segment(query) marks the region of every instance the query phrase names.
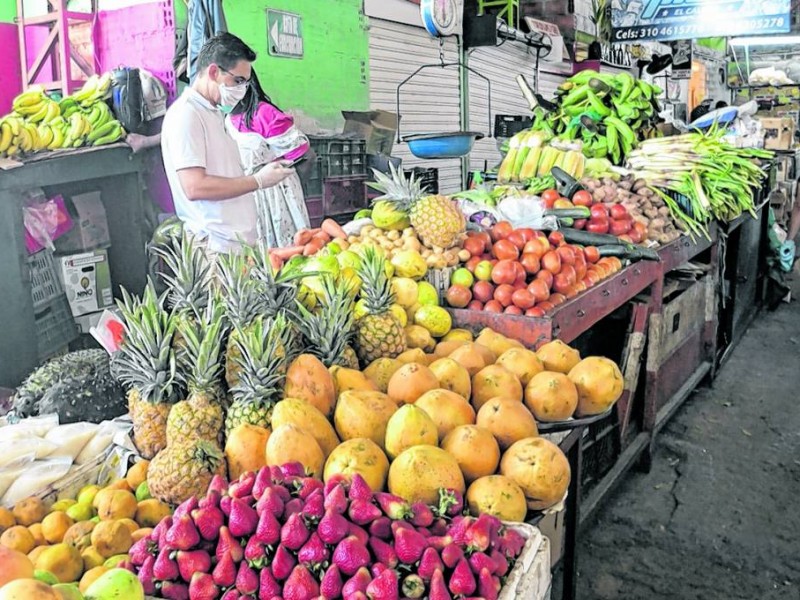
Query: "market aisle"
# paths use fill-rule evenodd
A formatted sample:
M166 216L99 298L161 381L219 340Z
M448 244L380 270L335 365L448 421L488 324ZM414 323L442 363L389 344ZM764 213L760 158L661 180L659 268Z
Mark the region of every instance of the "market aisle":
M800 529L800 407L798 403L800 383L800 301L759 316L711 388L702 390L690 399L661 434L651 473L632 473L606 505L599 519L584 533L579 552L579 600L673 600L800 599L800 553L797 548ZM800 281L794 281L795 298L800 290Z

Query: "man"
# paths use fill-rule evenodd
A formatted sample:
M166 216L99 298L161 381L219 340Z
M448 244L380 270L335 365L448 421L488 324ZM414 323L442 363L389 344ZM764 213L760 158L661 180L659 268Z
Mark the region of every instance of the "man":
M204 45L197 58L197 77L168 110L163 123L161 138L162 155L177 214L186 227L205 248L210 258L219 253L240 249L241 243L252 244L256 242L257 215L253 191L276 185L295 172L283 163L273 162L263 167L252 176L245 176L236 142L226 132L224 118L246 93L256 55L241 39L229 33L222 33L212 38Z

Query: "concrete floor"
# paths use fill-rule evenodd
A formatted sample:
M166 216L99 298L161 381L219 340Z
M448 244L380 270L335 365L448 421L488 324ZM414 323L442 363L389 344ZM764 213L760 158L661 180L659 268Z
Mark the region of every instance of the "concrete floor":
M693 395L661 433L650 474L632 472L602 508L598 519L582 533L579 551L579 600L800 600L800 300L759 315L712 386ZM794 295L797 299L800 285L795 277Z

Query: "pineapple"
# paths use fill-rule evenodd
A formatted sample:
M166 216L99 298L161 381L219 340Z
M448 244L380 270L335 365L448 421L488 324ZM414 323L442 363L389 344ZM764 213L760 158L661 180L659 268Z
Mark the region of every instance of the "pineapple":
M173 406L169 413L166 433L168 446L198 439L209 441L221 446L224 420L224 414L221 404L222 396L221 381L223 369L222 362L222 344L225 333L223 308L220 300L213 300L202 317L194 323L184 323L180 330L183 335L186 346L185 352L179 357L179 365L184 373L188 391L187 398Z
M391 177L374 169L376 182L369 185L384 193L376 202L390 205L399 213L408 215L410 222L423 244L431 248L451 248L460 242L466 228L466 222L463 213L448 197L440 195L425 195L417 179L412 175L406 178L403 172L390 165Z
M353 300L346 282L336 281L330 276L322 276L322 300L316 311L312 312L300 304L298 308L301 318L297 325L305 339L305 351L317 357L327 367L338 365L358 369L358 361L353 349L349 344L353 337L354 319Z
M224 296L226 315L231 324L232 329L227 342L225 364L225 379L230 389L236 387L239 382L239 355L237 342L240 338L240 332L246 332L258 315L265 312L267 292L263 281L254 277L247 257L243 254L230 253L219 257L218 262L220 283Z
M287 359L283 347L284 332L288 325L285 317L279 314L273 319L258 317L246 331L240 331L235 343L237 348L236 360L238 364L240 376L238 385L231 389L234 400L228 410L225 426L227 432L244 423L266 428L270 428L272 408L282 395L287 367Z
M165 296L157 297L153 284L149 281L141 300L130 296L122 287L122 301L118 302L125 324L125 339L120 350L112 356L112 373L129 389L128 396L129 409L133 423L133 440L140 454L147 459L151 459L166 446L166 434L168 414L179 393L179 386L175 357L172 346L176 325L175 319L163 309Z
M169 446L157 454L148 467L147 481L151 495L161 501L176 505L181 503L193 496L202 497L207 491L212 480L215 475L226 477L226 465L222 451L216 444L196 439Z
M356 335L355 344L358 357L362 364L368 365L376 359L382 357L394 358L406 350L406 341L404 329L397 318L389 309L396 299L386 273L384 256L372 247L366 247L358 273L362 281L361 295L364 300L367 313L356 321Z

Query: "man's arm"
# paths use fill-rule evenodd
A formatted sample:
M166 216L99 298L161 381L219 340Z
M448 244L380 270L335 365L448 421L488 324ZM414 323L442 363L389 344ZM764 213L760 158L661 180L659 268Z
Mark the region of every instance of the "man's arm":
M273 162L266 165L253 175L231 178L208 175L204 167L193 167L177 170L178 177L186 197L191 201L200 200L226 200L238 197L257 190L267 188L276 185L295 172L293 168L288 168L279 162Z

